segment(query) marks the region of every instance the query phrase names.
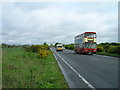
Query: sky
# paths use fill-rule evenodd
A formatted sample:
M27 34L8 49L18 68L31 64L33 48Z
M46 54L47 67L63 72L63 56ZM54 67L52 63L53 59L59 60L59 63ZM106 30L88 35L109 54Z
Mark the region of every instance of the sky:
M0 43L15 44L41 44L45 42L49 44L53 44L57 42L63 43L65 44L74 43L74 37L84 32L96 32L97 34L97 43L106 42L118 42L118 3L116 2L2 2L2 8L0 4L0 7L2 11L2 15L0 14L0 24L0 28L2 28L2 32L1 30L0 33L2 33L2 40Z

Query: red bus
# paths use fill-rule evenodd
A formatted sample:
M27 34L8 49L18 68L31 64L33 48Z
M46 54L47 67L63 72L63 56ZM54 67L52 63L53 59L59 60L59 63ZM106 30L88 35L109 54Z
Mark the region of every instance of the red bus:
M86 53L93 55L91 54L96 53L96 32L85 32L82 34L78 35L75 37L74 46L74 51L77 53L88 54Z

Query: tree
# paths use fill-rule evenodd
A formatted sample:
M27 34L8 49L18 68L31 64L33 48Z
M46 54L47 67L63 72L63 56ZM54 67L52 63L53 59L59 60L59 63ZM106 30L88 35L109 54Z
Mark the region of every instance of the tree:
M53 47L55 45L51 44L50 43L50 47Z
M100 45L109 45L109 43L107 42L103 43L98 44Z
M48 45L45 41L43 44L44 45Z
M3 46L1 47L7 47L8 45L4 43L0 44Z
M57 42L54 44L55 48L57 44L62 44Z

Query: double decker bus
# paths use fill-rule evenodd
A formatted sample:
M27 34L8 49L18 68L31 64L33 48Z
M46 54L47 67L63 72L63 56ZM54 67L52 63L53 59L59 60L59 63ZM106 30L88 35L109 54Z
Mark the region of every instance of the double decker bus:
M96 53L96 32L85 32L82 34L78 35L75 37L74 46L74 51L77 53L88 54L86 53L93 55L91 54Z

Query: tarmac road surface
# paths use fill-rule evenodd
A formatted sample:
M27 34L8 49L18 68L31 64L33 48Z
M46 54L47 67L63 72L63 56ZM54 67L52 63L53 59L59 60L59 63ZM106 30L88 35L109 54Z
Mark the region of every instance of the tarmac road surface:
M52 51L54 51L54 55L61 69L68 84L70 88L90 88L94 90L94 89L99 88L118 88L118 58L108 56L98 55L85 55L77 54L72 50L56 51L56 49L55 48L51 48Z

